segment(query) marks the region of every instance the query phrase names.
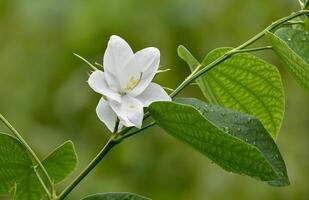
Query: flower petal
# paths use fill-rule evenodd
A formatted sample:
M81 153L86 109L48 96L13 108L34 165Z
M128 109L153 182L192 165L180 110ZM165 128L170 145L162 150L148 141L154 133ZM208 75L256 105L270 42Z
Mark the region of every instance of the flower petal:
M106 73L106 77L107 83L110 87L115 87L119 88L119 75L122 71L123 67L129 58L134 56L134 54L127 42L118 36L114 35L112 35L109 40L107 48L104 54L103 61L104 68Z
M111 108L108 102L102 97L99 102L96 108L96 112L100 120L106 125L108 129L112 132L114 131L114 128L116 124L116 121L117 117L115 113Z
M149 85L140 95L136 96L137 99L142 102L142 103L144 107L148 107L152 102L159 101L171 101L171 98L161 86L155 83L150 83Z
M125 66L121 74L122 85L121 85L125 90L128 89L126 92L130 94L131 96L135 96L139 94L144 91L154 77L159 65L160 59L160 52L157 48L151 47L147 48L146 48L139 51L134 54L134 58L130 59Z
M108 99L110 105L113 110L116 114L120 121L120 125L121 124L124 126L129 127L134 126L134 124L130 122L128 118L124 112L123 114L121 107L122 105L123 104L110 99Z
M88 83L91 88L96 92L101 94L109 98L119 102L121 101L121 95L114 91L109 88L107 84L105 79L104 72L103 72L99 70L95 70L90 76L88 80Z
M127 126L127 127L134 126L138 128L141 128L144 113L143 110L143 104L138 100L133 97L126 95L122 97L122 99L121 103L118 103L114 101L111 101L110 104L112 108L115 112L119 118L122 125Z
M143 111L143 105L140 101L133 97L126 95L127 96L123 96L122 101L121 109L122 111L127 117L132 124L134 124L135 127L140 128L141 128L143 119L144 112Z

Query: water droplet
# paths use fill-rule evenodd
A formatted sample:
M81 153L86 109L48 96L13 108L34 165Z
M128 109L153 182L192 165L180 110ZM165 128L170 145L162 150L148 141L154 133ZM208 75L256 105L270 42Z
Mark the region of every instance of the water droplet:
M241 131L241 127L240 129L238 126L237 131Z
M291 41L291 38L288 38L288 41Z
M224 113L220 113L222 117L223 115L223 117L227 115Z
M307 34L308 36L309 32L305 32L306 36Z
M227 133L229 133L229 128L227 127L223 127L223 130Z
M247 120L247 123L251 123L252 121L253 120L249 117Z
M245 141L248 142L248 140L249 139L245 138Z
M209 109L205 108L204 107L204 112L208 113L209 111Z

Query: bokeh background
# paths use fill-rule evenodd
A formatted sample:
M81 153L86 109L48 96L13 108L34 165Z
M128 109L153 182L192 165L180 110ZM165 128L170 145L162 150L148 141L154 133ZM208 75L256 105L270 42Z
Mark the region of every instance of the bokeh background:
M16 127L42 157L66 140L71 140L75 143L80 162L77 170L67 181L59 185L59 190L75 176L99 150L108 138L107 128L97 119L95 108L100 96L91 91L86 82L90 68L72 54L77 53L94 62L102 62L102 56L110 35L116 34L126 39L135 51L148 46L158 47L161 51L161 64L173 70L156 78L156 82L174 89L189 73L188 66L177 57L176 49L179 44L186 45L200 61L205 54L214 48L224 46L235 46L242 43L276 19L285 16L298 9L297 0L158 0L154 1L136 0L46 0L42 1L32 0L0 0L0 110ZM285 159L291 182L290 187L276 188L248 177L228 173L212 163L204 156L172 137L157 127L129 139L113 150L99 166L76 188L67 199L76 200L91 193L115 191L124 191L133 192L150 197L155 200L272 200L309 200L309 194L309 126L309 97L283 69L280 62L271 51L259 55L278 66L282 74L286 93L286 111L282 129L277 142ZM197 86L190 86L181 95L203 99ZM0 130L7 131L4 126L0 124Z

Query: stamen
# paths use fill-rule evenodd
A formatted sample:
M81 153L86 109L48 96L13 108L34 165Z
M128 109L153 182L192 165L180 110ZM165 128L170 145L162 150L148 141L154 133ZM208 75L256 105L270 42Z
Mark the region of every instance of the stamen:
M140 76L137 80L134 76L131 76L125 88L124 87L125 93L129 91L130 91L136 87L142 78L142 74L143 74L141 71Z

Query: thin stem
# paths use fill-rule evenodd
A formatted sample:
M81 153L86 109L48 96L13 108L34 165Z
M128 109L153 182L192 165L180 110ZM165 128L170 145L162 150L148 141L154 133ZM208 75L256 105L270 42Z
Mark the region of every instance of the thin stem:
M36 166L33 167L36 175L39 181L47 195L50 197L52 196L49 191L45 184L44 183L44 182L41 177L38 171Z
M299 24L304 25L305 24L304 21L287 21L289 22L285 22L284 25L292 25Z
M6 119L1 113L0 115L0 119L12 132L25 147L31 155L35 161L41 169L44 174L46 177L49 183L52 190L52 192L48 192L47 195L51 198L50 194L52 193L53 194L54 192L54 185L48 173L45 168L42 164L40 160L31 148L19 133ZM42 185L42 186L47 188L44 182L41 183L45 185Z
M163 89L167 91L172 92L174 91L174 89L167 87L163 87Z
M97 62L94 63L94 64L102 68L103 68L105 67L101 64Z
M79 184L92 170L105 156L112 148L120 142L116 139L118 136L117 132L119 123L119 119L117 117L117 119L113 134L112 135L108 141L98 154L95 157L84 169L70 184L66 187L60 195L59 194L58 200L62 200Z
M117 116L116 122L113 133L115 133L113 134L117 133L120 121L118 117Z
M242 53L251 52L265 50L270 50L274 48L271 46L263 46L265 47L261 47L253 48L243 49L237 50L237 53Z
M135 131L122 136L121 138L120 136L120 140L123 140L136 134L155 125L157 124L155 123L157 122L153 121L144 127L142 127L142 128Z
M74 55L82 60L89 65L92 69L96 71L97 70L99 70L97 68L84 58L81 56L75 53L73 53Z
M240 53L246 52L245 50L241 50L250 45L262 37L269 31L273 30L274 29L280 25L294 18L304 14L309 13L309 10L302 10L297 12L296 12L286 17L280 19L276 21L259 33L244 43L237 47L229 51L222 56L218 58L214 61L201 69L201 70L196 73L193 73L178 86L170 95L172 98L174 97L188 85L193 81L214 67L224 61L230 57L235 54ZM204 65L201 64L198 68Z

